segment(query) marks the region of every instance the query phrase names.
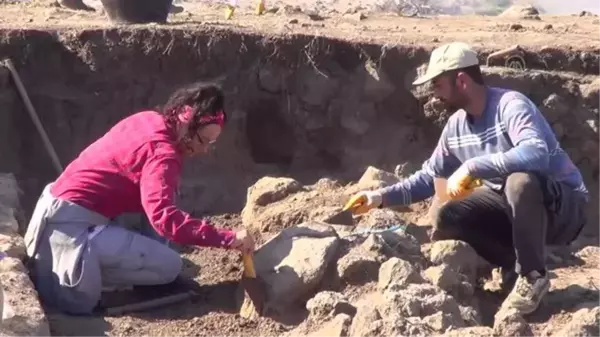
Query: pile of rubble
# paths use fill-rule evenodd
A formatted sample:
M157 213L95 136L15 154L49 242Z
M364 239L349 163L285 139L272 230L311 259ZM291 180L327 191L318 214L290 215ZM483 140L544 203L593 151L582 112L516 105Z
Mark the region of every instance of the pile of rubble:
M276 230L277 234L258 249L255 258L257 273L266 282L267 296L267 315L282 315L299 304L305 306L307 319L285 335L354 336L405 335L410 336L512 336L533 334L528 320L513 312L498 312L491 322L482 315L488 304L479 294L483 281L498 283L499 274L466 243L452 240L429 242L430 226L417 226L404 220L400 213L387 209L376 209L357 219L355 226L331 225L320 220L326 215L337 211L345 198L359 189L374 188L399 178L390 173L370 168L357 185L343 186L325 178L312 186L303 186L293 179L264 177L249 189L247 205L243 212L245 225L261 231ZM600 310L597 305L577 310L578 320L554 329L553 335L568 335L589 336L597 334Z

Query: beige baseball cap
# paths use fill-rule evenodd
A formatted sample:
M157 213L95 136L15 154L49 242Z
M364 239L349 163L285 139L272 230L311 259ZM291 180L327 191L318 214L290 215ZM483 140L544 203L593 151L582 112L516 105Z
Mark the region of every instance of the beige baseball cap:
M468 44L461 42L453 42L440 46L432 51L427 69L425 74L414 81L412 85L420 85L426 83L445 72L451 70L460 69L480 64L477 55L477 54Z

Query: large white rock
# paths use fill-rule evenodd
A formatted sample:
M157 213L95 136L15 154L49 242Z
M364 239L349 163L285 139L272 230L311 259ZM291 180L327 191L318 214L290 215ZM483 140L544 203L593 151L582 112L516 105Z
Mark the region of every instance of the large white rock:
M340 240L335 232L331 227L318 224L305 223L298 226L285 229L258 249L255 255L255 266L258 276L265 282L268 308L280 312L297 301L306 300L316 292L326 270L336 254Z

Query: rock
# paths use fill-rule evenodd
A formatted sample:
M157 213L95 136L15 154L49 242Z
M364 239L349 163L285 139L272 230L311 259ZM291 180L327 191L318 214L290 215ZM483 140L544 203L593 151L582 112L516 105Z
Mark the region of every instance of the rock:
M595 133L598 134L599 128L599 123L598 119L587 119L586 122L591 130Z
M393 315L376 322L375 323L375 330L379 332L376 336L431 336L434 331L428 325L423 323L420 319L413 317L405 318L398 315Z
M468 277L469 283L474 284L479 270L490 268L490 265L479 256L472 247L463 241L453 240L441 240L433 243L430 252L430 260L435 265L447 264L451 268L460 273Z
M22 259L8 256L0 260L0 272L10 271L17 272L27 273L27 270L21 261L21 260Z
M352 322L352 316L343 313L334 316L323 322L317 321L312 317L311 317L300 324L293 329L279 335L283 337L310 336L318 336L329 337L333 336L337 337L348 336L348 331Z
M9 255L7 256L23 259L26 257L26 250L24 241L22 237L17 234L12 233L10 234L0 234L0 251L5 253Z
M350 304L344 295L340 293L331 291L323 291L318 293L306 303L306 308L309 312L310 316L312 320L322 320L328 318L332 318L342 313L350 316L354 316L356 312L356 308Z
M348 336L358 337L385 336L429 336L434 332L432 328L421 322L420 318L410 317L406 318L396 314L389 315L382 318L375 310L367 306L359 310L352 323Z
M374 234L369 234L360 246L363 251L376 254L381 259L386 259L382 256L386 253L384 245L386 244L382 237L377 233L372 233Z
M581 95L586 105L592 106L597 105L600 98L600 79L597 78L591 82L584 84L580 85L580 89Z
M242 211L242 221L245 227L255 227L263 231L266 231L275 228L285 228L298 223L305 219L304 209L300 208L296 208L286 205L279 207L266 207L282 200L304 189L301 184L295 180L290 178L285 178L263 177L248 189L246 205Z
M377 310L371 305L365 305L357 307L357 312L353 319L349 332L348 336L364 337L369 336L374 336L371 326L377 321L381 320L381 316Z
M556 333L552 336L600 336L600 307L597 306L593 308L583 308L574 313L568 323Z
M509 30L513 31L517 31L524 30L524 26L520 24L516 23L514 23L509 26Z
M382 292L389 289L401 289L405 287L410 283L421 283L423 280L410 263L399 258L393 257L381 265L379 272L378 283L377 287Z
M478 310L471 306L465 306L459 305L459 307L462 319L464 322L466 326L477 326L482 325L482 318ZM473 297L472 302L478 302L478 298L474 298Z
M493 337L493 329L489 327L485 326L477 326L475 327L471 327L461 328L453 330L447 332L442 336L447 337Z
M363 174L358 182L359 185L368 185L374 182L380 182L384 183L384 186L396 184L400 180L393 173L378 169L370 165Z
M539 15L539 11L534 6L530 5L513 5L500 14L499 16L503 17L520 18L527 18Z
M391 247L394 251L404 257L408 256L415 257L422 257L419 241L413 236L406 231L408 230L404 228L400 228L393 231L387 231L380 234L385 243Z
M355 12L357 13L348 13L344 14L344 18L346 18L355 21L361 21L367 18L367 17L364 13L360 12Z
M292 194L302 190L302 185L294 179L282 177L277 178L268 176L260 179L248 189L247 198L247 202L259 206L265 206L281 200Z
M600 247L596 246L587 246L578 251L575 255L579 258L583 260L589 265L596 266L600 264Z
M401 225L405 223L395 212L386 208L381 209L372 209L362 217L359 222L360 227L375 229L389 228L389 227L397 225Z
M444 332L451 327L452 329L457 328L464 327L464 322L459 316L458 318L449 314L441 312L438 312L431 315L427 316L423 318L423 323L427 324L430 327L437 332Z
M38 299L37 293L31 281L26 273L19 271L5 271L0 274L0 283L4 291L4 305L3 310L5 311L0 331L6 335L11 336L50 336L49 325Z
M548 96L543 102L542 111L550 123L554 122L561 118L570 112L571 108L566 100L562 97L554 93Z
M348 198L356 193L366 190L373 190L382 188L398 182L399 178L392 173L374 168L376 167L369 166L356 184L352 185L345 189L344 193ZM348 153L352 153L352 156L360 157L365 155L360 152L355 153L352 148L344 150Z
M344 283L349 284L363 284L367 282L377 280L380 264L384 257L375 252L365 251L365 249L361 247L357 247L357 248L350 250L350 252L337 261L337 271L339 279Z
M306 13L309 18L314 21L323 21L325 18L319 14L317 13Z
M433 266L427 269L423 272L424 278L430 282L451 294L459 299L467 299L474 295L474 288L472 284L470 284L468 278L452 269L447 265L443 264L438 266Z
M577 15L581 17L588 16L592 17L596 17L599 15L583 10L585 11L582 11Z
M392 289L383 293L383 300L379 301L381 303L376 303L376 307L382 316L386 317L396 313L397 314L406 317L426 317L441 312L451 315L453 319L458 321L462 319L460 308L455 299L439 288L427 283L423 284L410 284L402 290Z
M340 241L332 227L309 223L305 223L296 227L285 229L258 249L255 254L255 263L258 276L262 278L266 286L267 306L279 312L297 301L307 299L316 289L329 265L336 254Z
M494 323L493 330L494 336L532 336L533 333L529 325L525 320L519 313L514 310L510 310L500 309L496 314L494 318Z
M337 337L348 336L348 331L352 323L352 316L342 313L337 315L332 320L328 322L321 328L315 332L310 334L310 336L316 336Z
M301 7L297 6L288 5L284 5L283 7L278 8L277 13L278 14L292 14L301 13L302 11Z

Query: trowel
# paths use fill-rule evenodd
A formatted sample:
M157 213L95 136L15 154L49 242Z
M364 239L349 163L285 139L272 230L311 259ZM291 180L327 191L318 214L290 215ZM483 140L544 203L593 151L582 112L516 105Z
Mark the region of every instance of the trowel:
M360 204L356 205L356 198L360 197L357 195L349 200L344 206L342 210L325 219L324 222L335 225L354 226L354 220L353 216L355 213L356 208L360 207Z
M244 291L244 295L239 312L240 316L249 319L255 319L258 317L263 316L266 297L263 281L257 276L254 265L253 256L245 253L242 256L244 268L243 274L240 283Z

